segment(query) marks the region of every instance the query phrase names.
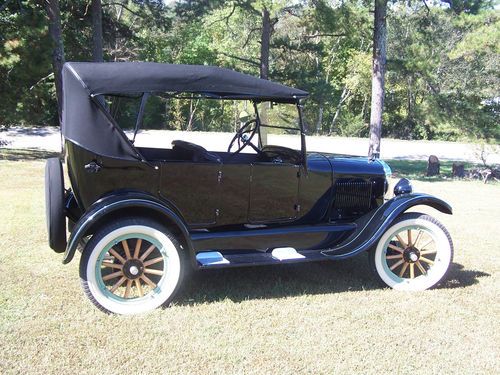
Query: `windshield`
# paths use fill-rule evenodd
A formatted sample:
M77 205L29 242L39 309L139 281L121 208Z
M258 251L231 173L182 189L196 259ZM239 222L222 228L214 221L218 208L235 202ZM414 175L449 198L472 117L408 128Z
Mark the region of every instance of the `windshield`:
M300 149L300 121L296 105L267 102L259 103L257 107L261 123L260 130L260 138L261 146L264 147L267 145L276 145L283 146L295 149Z

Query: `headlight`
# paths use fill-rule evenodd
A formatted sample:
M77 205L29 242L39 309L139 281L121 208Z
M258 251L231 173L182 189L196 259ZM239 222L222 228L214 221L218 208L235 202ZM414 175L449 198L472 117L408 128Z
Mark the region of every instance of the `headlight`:
M394 195L397 196L403 194L408 194L412 193L412 187L411 183L408 179L404 178L403 178L399 180L399 182L395 185L394 190Z

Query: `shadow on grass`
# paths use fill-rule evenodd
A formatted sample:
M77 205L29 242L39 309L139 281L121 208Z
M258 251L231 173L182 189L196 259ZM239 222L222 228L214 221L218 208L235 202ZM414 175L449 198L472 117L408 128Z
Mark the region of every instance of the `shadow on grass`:
M226 269L194 272L191 277L186 279L184 285L177 298L177 304L186 305L197 303L208 303L222 301L228 299L234 302L257 299L270 299L291 297L305 295L313 295L339 293L350 291L361 291L382 289L372 275L368 265L367 254L346 260L333 262L328 261L313 263ZM465 270L462 265L453 263L446 281L438 289L444 289L466 287L479 283L478 278L491 275L480 271Z
M0 148L0 160L17 161L26 161L41 160L53 157L57 157L61 153L57 152L35 149L18 149Z
M478 278L483 277L487 277L492 276L485 272L480 271L476 270L469 270L465 269L463 265L456 263L452 263L449 270L445 281L436 287L436 289L449 289L460 288L469 286L479 283Z
M15 126L13 127L0 127L0 132L8 132L12 136L39 136L41 137L50 136L59 132L61 128L50 126L37 127L31 126Z
M427 165L427 161L421 160L388 159L390 160L385 160L392 170L394 176L400 178L404 177L410 179L430 182L449 181L453 179L452 174L452 169L453 161L440 161L440 170L441 174L438 176L426 177ZM465 169L469 169L478 165L477 164L459 161L459 163L464 164Z

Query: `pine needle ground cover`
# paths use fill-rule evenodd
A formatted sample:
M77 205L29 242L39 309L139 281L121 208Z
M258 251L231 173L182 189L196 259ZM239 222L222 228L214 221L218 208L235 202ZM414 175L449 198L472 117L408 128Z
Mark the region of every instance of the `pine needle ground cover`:
M103 315L88 302L80 288L78 273L79 256L68 266L61 265L61 256L52 252L47 246L44 212L43 161L13 156L4 151L0 160L0 342L0 374L68 373L91 374L111 373L256 373L413 373L497 373L500 342L499 261L500 185L470 181L414 181L414 189L436 195L453 205L454 216L446 216L430 209L419 209L433 214L448 227L455 245L455 257L447 281L435 290L408 294L380 288L370 275L365 255L343 261L201 272L186 281L173 306L146 315L129 317Z

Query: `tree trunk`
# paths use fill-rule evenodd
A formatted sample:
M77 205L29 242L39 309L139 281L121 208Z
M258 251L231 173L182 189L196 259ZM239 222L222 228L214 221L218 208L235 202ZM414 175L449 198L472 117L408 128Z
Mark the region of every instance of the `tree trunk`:
M264 7L262 14L262 29L261 38L260 61L260 78L265 79L269 79L269 56L271 32L271 23L269 11Z
M53 43L52 60L52 65L54 73L56 92L56 97L58 105L58 110L59 124L61 124L62 118L62 68L65 61L60 15L59 0L45 0L45 7L49 20L49 33Z
M384 101L384 85L386 62L386 40L387 36L386 25L387 0L375 0L374 28L373 41L373 59L372 82L371 115L370 113L370 132L369 149L368 154L370 158L378 158L380 155L380 146L382 123L382 116Z
M190 112L188 124L186 130L188 131L192 131L193 127L194 118L195 114L198 104L199 100L197 99L193 107L193 99L190 99Z
M427 171L426 176L435 176L440 174L440 164L439 160L436 155L431 155L428 160Z
M330 126L328 135L332 134L339 116L340 114L341 108L343 104L347 99L349 97L350 93L350 92L345 85L344 88L341 94L337 108L331 123Z
M113 59L115 62L118 61L119 45L119 40L118 36L119 34L118 29L118 25L121 19L122 13L123 15L124 4L119 2L117 3L116 3L114 8L116 13L116 21L114 29L114 44Z
M318 135L320 134L322 130L322 126L324 109L323 102L321 101L320 100L318 112L318 117L316 125L316 134Z
M365 122L365 115L367 100L367 95L364 95L362 109L361 114L361 118L363 121L364 124Z
M270 44L271 32L272 32L270 16L268 9L265 6L262 12L262 27L261 38L260 61L260 79L269 79L269 66ZM270 103L268 102L264 102L261 107L260 112L260 117L261 123L268 124L268 111ZM260 135L259 140L259 144L262 148L262 146L267 145L267 127L260 127L259 131Z
M92 17L92 36L93 40L92 53L92 57L94 62L104 62L103 53L103 43L102 20L102 7L101 0L92 0L92 11L91 9Z
M465 176L465 165L462 163L454 162L452 165L452 175L453 177L464 178Z

